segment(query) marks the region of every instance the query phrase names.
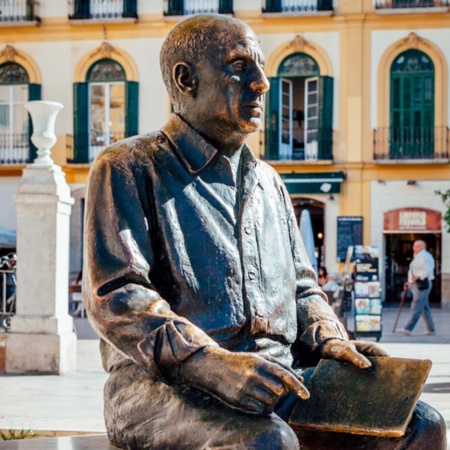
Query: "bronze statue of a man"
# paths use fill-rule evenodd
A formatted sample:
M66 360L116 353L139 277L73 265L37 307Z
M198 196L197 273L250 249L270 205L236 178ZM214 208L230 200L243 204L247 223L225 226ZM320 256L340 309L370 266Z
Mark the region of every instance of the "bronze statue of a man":
M264 74L264 59L254 32L237 19L216 15L198 15L180 22L169 34L161 50L161 69L175 112L161 130L118 142L101 153L92 165L87 196L84 294L89 317L100 336L103 365L110 375L105 388L105 417L109 439L120 448L137 449L294 449L303 448L400 449L443 448L443 421L436 411L420 404L406 436L400 439L379 439L329 433L296 435L286 422L296 402L309 396L294 368L316 363L321 357L348 361L362 369L371 366L365 355L386 355L376 344L348 340L346 332L327 303L306 256L288 194L274 169L257 159L244 142L247 135L258 130L262 118L264 97L270 85Z

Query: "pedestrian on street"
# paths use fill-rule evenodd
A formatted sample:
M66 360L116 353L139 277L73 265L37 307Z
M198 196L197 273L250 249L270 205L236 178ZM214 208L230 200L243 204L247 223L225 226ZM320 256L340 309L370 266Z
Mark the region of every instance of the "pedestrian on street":
M421 315L424 319L427 329L423 334L428 335L435 335L435 326L432 317L429 302L429 295L432 288L432 280L434 280L434 276L435 262L433 256L427 251L425 242L421 240L416 240L413 245L414 257L410 265L408 273L408 281L406 284L413 296L411 307L411 314L408 322L403 331L406 335L410 335Z

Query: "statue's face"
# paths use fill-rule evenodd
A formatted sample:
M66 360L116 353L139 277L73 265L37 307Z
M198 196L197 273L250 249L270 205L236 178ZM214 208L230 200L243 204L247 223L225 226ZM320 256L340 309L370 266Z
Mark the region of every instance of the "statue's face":
M218 34L217 43L209 48L207 57L195 66L195 71L198 78L198 90L196 94L196 107L199 114L203 115L203 119L221 126L224 133L235 132L246 134L257 131L260 126L263 115L264 97L269 87L269 83L264 73L264 66L265 60L255 35L247 26L238 24L226 24Z

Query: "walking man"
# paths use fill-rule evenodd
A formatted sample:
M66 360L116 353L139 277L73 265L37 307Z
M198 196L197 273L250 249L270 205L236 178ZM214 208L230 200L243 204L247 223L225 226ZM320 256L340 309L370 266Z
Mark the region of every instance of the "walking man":
M411 315L409 321L403 330L406 335L410 335L421 315L423 316L427 329L423 334L428 335L435 335L435 326L432 317L429 304L429 296L432 286L432 281L434 277L435 262L433 256L427 251L425 242L421 240L416 240L413 245L414 257L410 265L408 273L408 281L407 286L412 291L413 299L411 306Z

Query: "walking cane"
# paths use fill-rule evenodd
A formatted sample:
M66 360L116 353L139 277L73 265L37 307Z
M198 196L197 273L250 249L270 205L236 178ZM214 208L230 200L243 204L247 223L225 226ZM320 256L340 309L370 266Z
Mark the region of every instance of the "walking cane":
M407 283L405 283L402 295L401 300L396 317L392 333L395 333L397 325L400 315L403 304L406 297L406 294L408 290L408 286Z

